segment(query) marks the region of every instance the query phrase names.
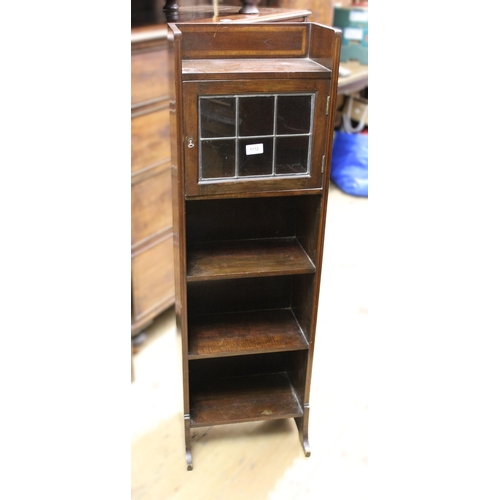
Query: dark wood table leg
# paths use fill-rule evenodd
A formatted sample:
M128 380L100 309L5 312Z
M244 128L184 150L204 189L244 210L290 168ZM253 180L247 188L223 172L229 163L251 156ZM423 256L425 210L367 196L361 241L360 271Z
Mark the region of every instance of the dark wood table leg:
M163 8L164 11L171 11L178 10L179 6L177 5L176 0L166 0L165 6Z

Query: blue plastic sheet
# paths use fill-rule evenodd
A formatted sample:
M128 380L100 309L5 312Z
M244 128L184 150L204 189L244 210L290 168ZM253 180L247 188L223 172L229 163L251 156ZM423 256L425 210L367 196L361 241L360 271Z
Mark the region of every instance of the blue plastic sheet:
M351 195L368 197L368 134L348 133L340 131L335 131L332 153L331 168L330 177L336 186L344 192Z

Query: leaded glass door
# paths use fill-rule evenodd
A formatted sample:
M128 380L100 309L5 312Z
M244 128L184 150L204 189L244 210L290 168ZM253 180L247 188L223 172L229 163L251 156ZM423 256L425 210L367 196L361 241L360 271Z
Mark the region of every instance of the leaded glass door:
M189 116L185 139L186 174L189 194L202 194L246 191L253 185L260 190L319 188L321 184L321 171L326 159L320 154L325 136L326 115L324 111L327 105L326 82L309 80L289 81L284 82L273 80L260 85L256 82L223 82L185 83L187 97L185 106Z

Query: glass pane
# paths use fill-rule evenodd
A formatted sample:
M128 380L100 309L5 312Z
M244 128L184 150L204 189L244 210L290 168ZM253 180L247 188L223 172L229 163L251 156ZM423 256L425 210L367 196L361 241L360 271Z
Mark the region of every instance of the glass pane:
M201 142L201 160L202 178L204 179L226 177L235 177L235 140L210 140Z
M264 139L255 139L239 140L239 151L238 155L239 161L239 176L272 175L273 145L273 138L266 138Z
M277 134L293 134L310 133L310 128L311 100L311 96L278 96L277 113Z
M235 137L235 98L212 98L210 99L200 99L200 124L201 138L222 137Z
M306 173L308 170L308 160L309 136L301 136L297 137L276 137L276 162L275 173L278 174L301 173Z
M243 97L239 99L239 136L253 136L272 135L274 128L274 96L268 96L266 97Z

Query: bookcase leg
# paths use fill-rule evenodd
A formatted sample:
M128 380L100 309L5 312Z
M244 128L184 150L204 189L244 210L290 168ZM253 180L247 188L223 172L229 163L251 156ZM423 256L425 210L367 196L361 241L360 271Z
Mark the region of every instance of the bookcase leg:
M304 407L304 416L302 417L294 418L299 432L299 438L306 457L310 456L311 452L308 435L309 411L309 406L307 403Z
M190 415L184 415L185 433L186 454L187 470L189 471L193 470L192 460L191 445L190 419Z

